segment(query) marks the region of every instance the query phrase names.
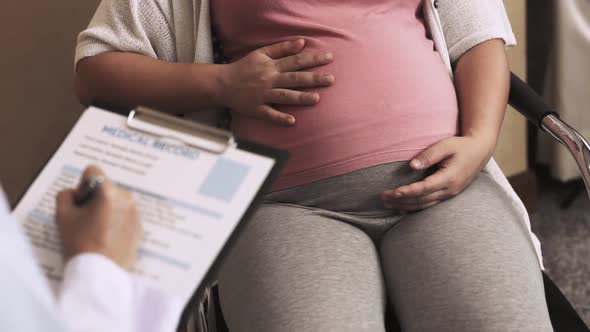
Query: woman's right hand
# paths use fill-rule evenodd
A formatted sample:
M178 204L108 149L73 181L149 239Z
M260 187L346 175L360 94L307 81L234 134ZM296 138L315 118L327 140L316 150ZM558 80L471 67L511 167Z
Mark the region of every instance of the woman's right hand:
M302 71L309 68L325 65L333 62L333 55L328 52L302 52L305 46L305 42L302 38L298 40L282 42L256 50L238 61L224 66L220 79L223 103L234 112L255 118L267 120L280 125L289 126L295 124L295 119L292 115L281 112L272 107L272 105L288 105L311 106L317 104L320 98L319 94L314 92L306 92L295 90L322 87L328 87L334 83L334 75Z

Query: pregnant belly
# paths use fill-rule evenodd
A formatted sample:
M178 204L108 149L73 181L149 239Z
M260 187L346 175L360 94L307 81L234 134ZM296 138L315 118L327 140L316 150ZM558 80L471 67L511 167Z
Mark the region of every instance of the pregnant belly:
M342 40L336 40L329 43L332 48L312 39L308 44L311 48L337 50L333 64L311 70L316 72L333 73L336 78L335 84L328 88L318 89L321 99L317 105L309 107L277 107L281 111L291 114L297 119L294 127L282 127L264 121L233 114L232 129L237 136L290 151L291 159L285 173L301 171L307 167L319 167L385 151L405 151L422 149L445 137L456 135L458 110L455 92L451 79L439 57L434 51L408 54L406 50L390 47L388 52L373 52L370 39L363 42L369 45L353 46Z

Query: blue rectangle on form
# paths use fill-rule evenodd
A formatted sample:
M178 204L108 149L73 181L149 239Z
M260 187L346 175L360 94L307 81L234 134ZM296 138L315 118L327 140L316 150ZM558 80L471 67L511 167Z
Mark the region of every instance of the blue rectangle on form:
M250 170L250 166L234 161L222 158L219 158L211 171L200 188L199 193L206 196L230 202L248 174Z

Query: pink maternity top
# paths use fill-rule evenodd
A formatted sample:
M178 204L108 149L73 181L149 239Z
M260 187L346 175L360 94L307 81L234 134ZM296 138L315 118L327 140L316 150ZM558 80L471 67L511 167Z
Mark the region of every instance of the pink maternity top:
M287 40L302 38L306 39L306 50L331 51L336 58L331 64L311 70L335 75L336 81L332 87L317 89L322 99L317 105L300 107L289 106L279 107L280 111L292 114L296 119L296 126L287 128L233 113L232 130L236 136L284 149L290 153L290 161L272 188L279 190L385 163L410 159L439 140L457 134L458 108L453 82L427 34L421 12L422 0L212 0L212 15L218 39L223 43L225 56L234 61L261 47Z

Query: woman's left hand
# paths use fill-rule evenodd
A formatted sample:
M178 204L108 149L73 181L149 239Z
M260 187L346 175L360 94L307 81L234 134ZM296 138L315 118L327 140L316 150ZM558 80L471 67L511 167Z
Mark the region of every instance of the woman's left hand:
M496 144L496 138L489 139L472 136L463 136L461 137L453 137L442 140L421 153L410 162L410 167L415 170L424 170L436 165L440 166L437 171L423 180L391 190L382 193L382 197L385 207L405 211L415 211L425 209L457 195L470 185L473 180L491 158Z

